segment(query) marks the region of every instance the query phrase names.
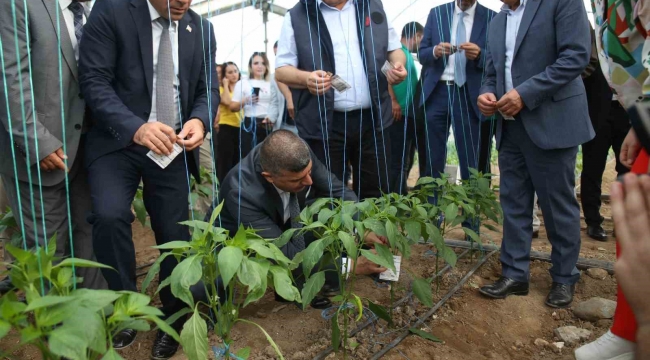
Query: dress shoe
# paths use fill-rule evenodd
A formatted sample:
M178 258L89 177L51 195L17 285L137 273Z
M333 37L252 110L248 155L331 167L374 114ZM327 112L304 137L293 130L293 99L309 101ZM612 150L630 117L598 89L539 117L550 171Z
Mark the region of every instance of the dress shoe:
M532 234L532 238L535 239L539 238L539 229L534 229Z
M575 352L576 360L634 360L636 344L632 342L617 336L609 331L596 340L579 348Z
M113 337L113 348L117 350L126 348L133 344L135 340L137 335L137 331L132 329L124 329Z
M325 297L332 297L336 296L340 294L340 289L337 285L337 287L327 284L324 284L320 292L321 295Z
M556 308L563 308L567 307L572 303L575 290L575 284L571 285L557 283L553 282L551 290L545 302L549 307Z
M170 358L178 351L179 343L172 337L164 332L159 330L154 341L151 355L151 359L156 360L165 360Z
M523 296L528 295L529 291L529 284L526 282L519 282L502 276L502 277L493 284L481 287L479 290L480 293L491 298L498 299L503 299L510 295L514 295Z
M591 238L598 241L607 241L607 235L605 231L600 224L597 226L588 226L587 229L587 235Z
M8 276L1 280L0 281L0 295L3 295L7 293L13 289L14 287L11 282L11 280Z

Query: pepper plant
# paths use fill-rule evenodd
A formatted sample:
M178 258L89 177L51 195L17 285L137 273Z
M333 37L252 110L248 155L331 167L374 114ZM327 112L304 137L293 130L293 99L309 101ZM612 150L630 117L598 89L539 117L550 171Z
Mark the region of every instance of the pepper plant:
M73 360L93 360L97 359L116 360L123 359L112 347L112 336L127 328L148 331L152 322L177 340L179 335L159 317L163 315L159 309L149 306L150 298L142 294L122 291L75 289L76 283L82 281L73 275L75 267L107 267L87 260L68 258L63 260L55 258L56 242L55 237L48 242L48 247L41 247L36 250L26 251L7 244L7 249L15 259L13 263L4 265L8 268L12 283L16 289L0 297L0 339L6 337L12 330L20 336L20 341L15 348L0 350L0 358L12 358L11 354L18 349L30 345L39 349L43 359L48 360L68 359ZM25 301L18 300L18 292L24 294Z
M210 322L216 333L224 341L223 349L213 348L217 357L230 358L232 341L230 334L233 326L239 322L257 326L264 334L281 359L283 357L278 347L265 330L255 323L239 318L240 309L262 298L269 287L273 288L280 296L289 301L301 302L300 292L293 285L291 270L299 266L293 261L288 259L277 246L256 234L255 230L241 227L233 238L225 229L213 226L222 208L223 202L213 212L209 222L197 221L189 221L182 223L193 229L191 241L176 241L155 247L161 250L166 250L152 266L142 285L142 291L146 290L153 279L160 269L161 262L169 256L174 256L179 262L170 276L159 285L158 291L168 285L173 295L185 303L189 307L176 316L192 314L183 326L179 340L189 360L203 360L208 358L208 331L207 322ZM196 301L189 289L198 284L203 287L207 299ZM239 358L247 358L250 353L250 348L245 348L234 354Z

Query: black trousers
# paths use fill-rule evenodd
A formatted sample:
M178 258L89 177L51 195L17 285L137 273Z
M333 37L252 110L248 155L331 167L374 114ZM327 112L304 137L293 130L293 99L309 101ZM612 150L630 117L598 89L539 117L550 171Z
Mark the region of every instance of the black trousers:
M390 155L391 161L389 165L389 178L390 190L395 193L406 195L408 191L407 186L407 182L410 170L413 164L416 147L416 128L415 119L406 116L402 121L396 121L386 130L390 136Z
M257 118L245 117L241 125L242 126L241 137L241 148L242 150L241 159L248 155L257 145L264 141L264 140L272 130L272 128L261 124L261 122L265 118ZM235 164L238 164L238 160Z
M89 165L88 170L92 204L92 213L88 220L93 226L92 232L95 255L99 262L110 266L116 270L102 269L103 274L111 290L137 291L136 272L136 255L132 237L132 223L134 219L131 206L140 182L143 183L143 199L158 246L176 240L187 241L191 238L188 228L178 223L189 219L187 158L184 152L177 156L165 169L161 169L153 160L146 156L148 149L135 144L125 149L102 156ZM169 286L160 291L163 312L167 317L186 307L184 303L173 296ZM170 276L177 262L173 256L169 256L162 262L159 277L161 282Z
M215 148L215 151L218 155L218 160L216 163L216 172L219 182L222 182L229 171L239 163L240 157L244 157L243 151L240 147L240 128L228 125L220 125L219 132L216 136L218 138L218 142ZM242 130L242 136L244 136L244 132Z
M630 171L620 161L620 152L622 144L630 128L629 118L624 108L617 101L613 101L609 113L605 120L601 122L596 132L595 138L588 142L582 145L583 159L583 168L581 176L581 201L586 223L590 226L598 226L602 224L603 219L600 214L602 178L606 165L607 158L610 147L614 150L616 158L616 170L619 176Z
M387 155L390 148L390 137L381 130L376 130L373 124L373 117L370 110L359 110L346 112L334 112L332 121L326 141L318 139L311 139L307 141L311 149L320 161L327 166L335 177L340 180L346 179L347 163L351 163L353 171L354 191L360 199L372 197L380 197L382 192L389 193L389 184L387 170L390 160Z

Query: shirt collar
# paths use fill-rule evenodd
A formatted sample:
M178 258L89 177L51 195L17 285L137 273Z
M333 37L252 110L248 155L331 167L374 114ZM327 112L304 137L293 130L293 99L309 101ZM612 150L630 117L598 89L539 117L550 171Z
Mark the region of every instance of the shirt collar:
M471 7L465 11L466 15L470 17L473 17L475 13L478 1L471 6ZM459 6L458 8L458 4L455 0L455 14L458 15L462 12L462 10Z
M501 11L512 12L512 11L508 5L504 3L501 8ZM526 5L527 0L520 0L520 4L517 10L526 8L525 7L525 3Z
M339 11L339 10L335 8L330 6L323 2L323 0L317 0L317 3L319 7L322 5L326 6L328 8ZM354 3L355 0L348 0L346 4L340 11L344 10L353 3Z
M68 8L72 2L72 0L59 0L59 2L61 10L64 10Z
M152 22L158 20L156 19L161 18L161 16L158 12L148 0L147 1L147 2L151 19ZM178 27L178 21L173 21L174 25L174 29ZM62 0L58 0L60 1Z
M273 186L281 197L283 196L281 195L288 194L287 192L280 189L276 186L273 184L272 184Z

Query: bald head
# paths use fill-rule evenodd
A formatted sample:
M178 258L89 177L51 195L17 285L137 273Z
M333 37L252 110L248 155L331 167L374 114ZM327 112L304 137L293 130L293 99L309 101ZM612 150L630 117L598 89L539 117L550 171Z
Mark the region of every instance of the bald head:
M301 172L306 169L311 160L311 156L308 145L293 132L286 130L278 130L271 133L264 141L261 147L260 156L260 160L263 171L267 172L274 175L279 175L284 172L295 173Z

